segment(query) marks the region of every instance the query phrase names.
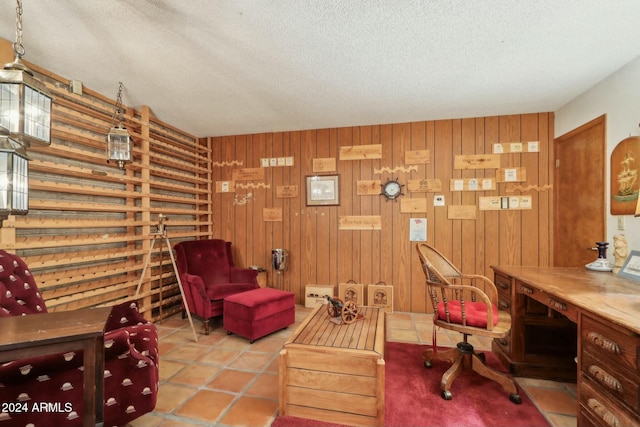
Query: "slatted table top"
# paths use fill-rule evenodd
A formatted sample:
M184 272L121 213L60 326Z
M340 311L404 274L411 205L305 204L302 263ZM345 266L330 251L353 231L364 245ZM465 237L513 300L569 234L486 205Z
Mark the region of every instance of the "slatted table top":
M377 352L383 357L385 336L385 329L384 324L385 312L383 308L363 306L358 306L358 315L362 314L364 318L349 324L339 324L332 322L325 305L319 305L311 313L285 345L296 344L337 349L350 349Z

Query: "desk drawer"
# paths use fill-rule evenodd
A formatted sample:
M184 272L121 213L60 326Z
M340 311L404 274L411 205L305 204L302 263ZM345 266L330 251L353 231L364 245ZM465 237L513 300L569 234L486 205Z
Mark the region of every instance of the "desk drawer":
M582 316L581 338L583 351L587 351L597 355L600 359L608 361L608 366L616 366L621 365L629 369L637 375L640 368L640 338L633 334L629 331L622 329L611 323L606 325L595 319L585 315Z
M586 418L593 420L595 425L613 426L636 426L640 425L640 418L635 414L626 409L624 406L611 399L606 395L599 392L600 387L596 385L588 378L584 376L581 378L580 401L580 411L588 414ZM583 413L579 418L584 418Z
M499 296L511 300L511 278L507 276L503 275L499 273L495 273L494 278L494 282L498 291Z
M591 352L582 350L582 376L588 378L596 385L600 395L608 392L614 400L624 402L635 411L640 410L639 396L640 396L639 390L638 375L630 372L625 369L621 369L617 364L598 359Z
M576 307L554 296L552 296L544 292L529 286L523 282L518 282L515 289L516 293L524 295L534 300L539 302L545 306L550 308L555 311L562 314L576 324L578 316Z

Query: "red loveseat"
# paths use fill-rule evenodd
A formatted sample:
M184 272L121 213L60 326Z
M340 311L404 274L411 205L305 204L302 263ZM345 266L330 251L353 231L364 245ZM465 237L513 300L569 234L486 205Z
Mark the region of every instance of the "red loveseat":
M104 342L104 407L103 414L105 427L123 426L155 408L158 390L158 337L155 325L146 321L138 312L135 303L124 303L113 307L105 327ZM0 412L0 427L30 426L35 427L63 426L68 427L82 426L83 416L83 350L71 352L41 356L7 362L0 364L0 403L27 403L27 407L31 409L30 403L58 403L62 410L58 412ZM0 249L0 317L34 315L48 312L45 303L27 266L21 258Z
M257 270L246 268L239 268L235 266L231 243L221 239L206 239L202 240L184 241L174 245L177 268L184 291L185 297L190 313L195 314L204 320L205 335L209 335L209 319L223 314L223 301L225 297L238 293L260 288L257 282Z

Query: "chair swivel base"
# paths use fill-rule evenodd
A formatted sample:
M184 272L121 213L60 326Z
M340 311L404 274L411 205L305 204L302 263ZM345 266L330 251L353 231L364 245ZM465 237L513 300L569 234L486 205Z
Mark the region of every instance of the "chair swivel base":
M423 354L424 364L425 368L432 368L432 361L435 357L439 360L451 363L453 364L443 375L441 379L441 396L446 400L451 400L453 396L450 390L453 381L465 370L472 370L482 376L500 384L509 395L509 399L516 404L521 404L521 399L515 381L509 375L495 370L489 367L485 364L485 354L475 351L472 345L466 342L459 342L456 347L440 351L434 352L433 348L426 350Z

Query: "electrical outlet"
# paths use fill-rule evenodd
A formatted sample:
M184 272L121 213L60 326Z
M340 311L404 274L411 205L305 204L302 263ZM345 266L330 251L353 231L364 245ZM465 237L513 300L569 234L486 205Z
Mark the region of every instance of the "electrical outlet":
M617 220L618 222L618 230L625 230L625 220L624 216L618 216Z

